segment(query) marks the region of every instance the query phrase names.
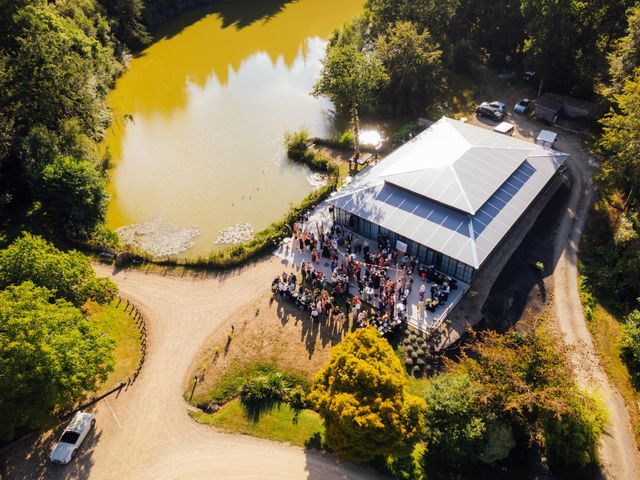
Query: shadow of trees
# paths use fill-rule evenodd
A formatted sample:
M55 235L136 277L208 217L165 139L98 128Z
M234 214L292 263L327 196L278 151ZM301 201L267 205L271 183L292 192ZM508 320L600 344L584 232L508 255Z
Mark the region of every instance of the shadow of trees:
M152 29L160 27L156 35L156 40L160 38L170 38L176 35L186 28L207 15L215 14L221 17L223 28L232 27L238 29L245 28L259 21L267 22L281 12L287 4L292 3L299 0L219 0L215 1L209 0L182 0L177 2L166 0L160 0L150 3L146 8L145 17L148 25ZM166 22L177 16L181 16L168 25L162 25Z
M58 465L50 463L48 459L49 453L67 425L67 421L54 430L37 437L33 442L33 437L29 437L22 442L20 442L3 454L4 458L0 458L0 464L4 464L4 468L1 472L3 478L15 480L49 480L74 478L81 479L90 478L91 469L93 465L93 453L102 435L102 431L95 427L90 431L70 463L66 465Z

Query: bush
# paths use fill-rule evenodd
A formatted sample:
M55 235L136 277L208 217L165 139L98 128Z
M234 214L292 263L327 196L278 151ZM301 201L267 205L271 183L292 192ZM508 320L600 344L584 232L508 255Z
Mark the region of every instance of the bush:
M586 276L580 275L578 280L579 282L579 291L581 300L583 307L585 318L589 321L593 320L595 311L596 303L597 303L595 298L591 292L589 285L588 286Z
M295 159L303 155L307 149L307 145L313 140L308 129L304 128L293 132L286 130L284 137L284 141L288 156L293 159Z
M552 412L547 412L543 416L543 426L545 437L545 451L551 465L583 468L598 463L598 445L600 435L604 432L607 416L605 408L601 401L579 391L571 400L571 408L566 412L559 414Z
M397 130L392 136L394 144L400 144L405 142L411 138L413 133L418 127L418 123L410 123L405 125L404 125Z
M621 329L619 341L622 356L628 365L631 372L637 381L640 376L640 310L635 310L626 317Z
M346 130L338 137L338 144L341 148L348 149L354 148L356 142L354 133L350 130Z

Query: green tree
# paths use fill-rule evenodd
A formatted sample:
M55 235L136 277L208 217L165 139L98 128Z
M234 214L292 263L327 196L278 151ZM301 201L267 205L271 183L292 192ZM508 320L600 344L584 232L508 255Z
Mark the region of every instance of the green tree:
M640 378L640 310L633 310L625 319L621 330L619 339L622 356L629 366L632 373L636 379Z
M480 460L490 463L507 457L510 450L515 444L512 434L508 442L510 431L507 427L507 441L489 441L490 438L501 440L504 428L500 428L494 423L496 416L483 402L483 390L481 386L474 383L467 374L447 373L434 378L429 383L425 397L427 404L425 416L427 451L426 456L429 462L442 463L455 466L478 462Z
M150 41L150 37L141 21L144 4L144 0L99 0L105 7L112 23L114 32L118 38L131 48L138 49L144 46Z
M90 162L67 157L57 157L52 163L45 166L36 186L36 194L41 201L43 210L68 231L70 230L77 235L81 233L87 234L102 220L106 211L108 200L107 188L105 179Z
M620 90L624 84L625 80L633 76L634 72L640 65L640 5L636 5L629 10L628 15L628 24L625 36L619 39L614 50L609 56L610 70L615 89Z
M6 74L1 77L3 81L0 89L4 90L4 107L14 109L17 126L26 126L37 122L55 130L61 120L77 118L85 131L95 139L108 123L108 113L103 101L116 72L116 64L113 58L112 46L106 41L102 43L89 35L75 24L73 20L57 11L58 5L36 0L15 12L12 23L4 30L10 32L10 43L6 50ZM73 13L80 17L84 16L86 21L83 25L89 29L94 26L83 14L82 9L74 9Z
M53 294L48 289L34 286L30 281L17 286L11 286L0 293L0 417L0 440L10 440L17 429L40 429L55 425L56 416L68 409L85 396L86 392L95 391L113 368L113 341L99 334L84 317L81 311L64 300L53 301Z
M600 436L604 432L607 421L606 411L602 403L593 397L577 391L572 395L568 397L570 408L560 413L547 410L543 412L542 419L544 433L545 453L551 465L568 466L582 468L598 464L598 447Z
M618 189L622 191L625 196L625 205L637 205L640 184L638 183L640 179L640 70L636 70L633 75L625 82L621 93L613 95L615 106L600 122L603 128L597 145L604 157L599 178L610 193Z
M464 348L458 363L447 362L450 373L468 375L471 381L481 389L479 395L484 415L488 415L490 419L513 428L515 432L535 443L539 441L556 466L561 465L584 467L597 461L597 442L604 429L606 413L598 402L578 389L567 370L568 362L563 352L556 349L554 337L543 327L539 327L532 334L484 332L477 341ZM508 439L502 431L496 438L487 437L489 443L479 456L480 460L496 457L496 446Z
M421 399L406 393L406 379L401 363L386 340L373 327L350 333L332 351L328 364L317 376L309 397L324 420L326 431L326 440L329 447L344 458L358 462L368 461L377 456L408 454L424 432L423 412L425 405Z
M18 285L29 280L39 286L45 287L54 293L57 298L63 298L77 306L81 306L89 299L93 299L101 303L111 300L117 292L115 285L108 279L97 279L90 265L87 257L76 251L62 252L40 237L25 233L4 250L0 250L0 288L5 288L10 285Z
M417 30L421 33L426 29L430 31L438 43L444 45L449 43L449 33L452 28L452 20L461 4L460 0L367 0L366 7L373 15L375 24L379 25L378 30L380 34L397 21L408 21L416 25Z
M346 27L334 34L323 60L323 65L319 80L315 84L312 92L314 96L326 96L333 101L337 108L349 112L351 117L354 130L356 150L358 149L359 131L359 109L362 105L372 101L374 95L388 80L388 76L382 64L375 51L362 50L361 40L352 27Z
M379 56L390 78L385 91L389 97L389 103L402 112L409 112L415 115L419 113L420 109L431 102L440 89L443 75L441 60L442 52L437 44L431 38L430 32L426 28L419 34L416 25L407 21L400 21L391 25L383 36L379 37L376 47Z

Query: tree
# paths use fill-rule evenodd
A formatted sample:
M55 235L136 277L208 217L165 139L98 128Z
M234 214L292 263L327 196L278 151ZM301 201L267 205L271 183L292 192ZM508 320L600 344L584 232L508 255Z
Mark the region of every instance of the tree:
M526 39L524 49L532 66L552 89L586 95L591 95L597 82L599 82L606 71L606 50L621 33L621 18L629 0L595 0L587 2L576 0L522 0L522 12L525 22Z
M62 298L77 306L81 306L89 299L93 299L101 303L111 300L117 292L115 285L108 279L97 279L86 256L76 251L62 252L40 237L25 233L4 250L0 250L0 288L5 288L10 285L18 285L27 281L46 288L55 294L57 298Z
M332 100L337 107L350 113L354 130L356 151L358 151L359 129L359 111L360 106L372 100L374 95L388 80L388 76L380 60L374 51L363 50L358 38L352 27L346 27L336 33L330 42L323 60L323 66L319 79L313 88L312 95L317 96L326 96Z
M116 71L116 66L111 45L107 42L103 43L89 36L70 19L55 9L64 7L37 0L18 10L5 31L10 32L10 43L7 49L6 71L0 89L4 90L5 106L15 109L16 124L23 127L37 122L55 130L61 120L77 118L85 131L93 138L97 138L108 122L108 113L103 101ZM70 12L81 18L85 15L80 8ZM87 19L83 27L96 29Z
M141 21L142 13L144 6L143 0L99 0L105 7L109 15L116 36L131 48L138 49L144 46L150 41L150 37Z
M629 10L628 17L628 24L625 36L619 39L614 50L609 56L610 70L615 90L619 91L622 87L627 79L633 76L634 72L640 65L640 5L636 5Z
M615 107L600 122L603 128L597 145L604 158L599 178L610 192L620 189L626 197L625 203L632 205L637 204L640 175L640 70L636 70L634 74L625 82L621 93L614 95Z
M427 404L425 416L427 451L426 456L430 462L441 463L454 466L459 466L480 461L491 463L507 457L515 442L510 428L496 421L496 415L484 404L482 387L474 383L467 374L447 373L434 378L429 383L425 397Z
M570 408L566 411L560 413L547 410L543 412L542 419L544 434L545 453L551 465L568 466L580 468L584 468L598 463L598 448L600 436L604 432L607 421L606 411L602 403L594 398L576 390L568 399Z
M113 341L97 332L85 318L80 310L64 300L53 300L53 292L27 281L19 286L11 286L0 293L0 418L0 439L9 440L14 436L16 429L40 429L55 425L56 416L68 409L85 396L86 392L94 391L113 369Z
M414 444L418 441L424 432L423 412L425 405L420 399L405 392L406 378L400 361L386 340L374 328L365 328L349 334L333 349L327 365L317 376L309 397L324 420L326 431L326 440L329 447L344 458L358 462L368 461L377 456L392 454L399 456L410 453Z
M376 46L376 50L390 78L389 84L385 89L389 97L389 103L402 112L409 112L416 115L420 109L433 100L442 82L442 65L440 60L442 53L437 43L433 42L429 31L425 28L422 33L418 33L415 23L400 21L391 25L384 36L379 38Z
M106 212L108 200L107 188L105 179L90 162L66 156L59 156L54 161L43 168L41 176L38 180L35 191L42 202L43 210L64 228L77 233L88 233L102 220Z
M447 362L450 374L465 375L479 388L479 392L464 393L465 397L478 398L485 419L497 422L494 427L509 426L533 443L540 442L549 458L553 458L554 464L581 467L597 462L597 443L604 430L606 414L600 403L590 396L579 390L567 371L568 362L562 351L557 350L554 339L544 327L539 327L532 334L486 332L464 349L458 363ZM504 446L499 445L509 438L504 432L495 431L496 437L487 436L488 444L479 456L480 460L494 458ZM462 443L469 447L473 444Z
M461 4L460 0L367 0L366 7L374 16L374 21L378 26L379 33L385 31L389 25L393 24L397 21L408 21L414 24L421 34L426 28L432 33L437 42L444 46L450 42L449 34L452 28L452 20Z
M640 378L640 310L633 310L625 319L620 334L619 342L622 356L628 364L629 368L636 379Z

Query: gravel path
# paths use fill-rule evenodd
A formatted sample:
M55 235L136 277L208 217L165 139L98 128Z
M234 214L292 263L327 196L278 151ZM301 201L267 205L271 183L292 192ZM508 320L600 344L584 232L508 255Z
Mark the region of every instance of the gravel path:
M269 288L271 279L283 270L280 262L272 258L233 272L202 278L166 276L135 271L122 271L114 274L111 268L95 266L99 275L110 277L119 286L121 295L135 303L147 319L149 348L145 365L135 384L119 396L100 402L96 410L97 429L73 463L66 467L47 465L41 458L45 448L34 448L10 459L8 478L27 479L39 478L144 479L250 479L309 479L376 478L372 471L341 462L331 455L247 436L226 434L195 422L187 415L188 406L183 399L190 365L202 345L230 313L260 297Z
M610 421L601 443L600 452L604 474L607 479L618 480L631 480L640 479L640 460L625 404L622 398L610 384L593 344L591 336L586 324L578 288L577 256L580 239L591 204L593 195L592 184L592 172L583 156L576 155L571 157L568 164L573 179L572 194L566 213L558 230L554 247L557 262L553 276L554 306L556 324L570 350L569 355L578 381L583 387L596 389L602 396L610 415Z

